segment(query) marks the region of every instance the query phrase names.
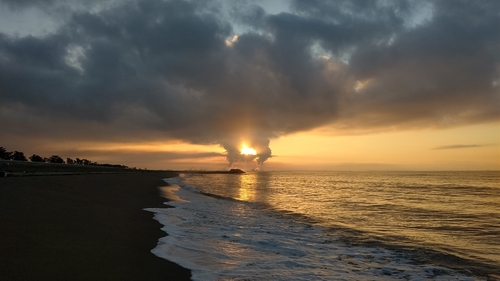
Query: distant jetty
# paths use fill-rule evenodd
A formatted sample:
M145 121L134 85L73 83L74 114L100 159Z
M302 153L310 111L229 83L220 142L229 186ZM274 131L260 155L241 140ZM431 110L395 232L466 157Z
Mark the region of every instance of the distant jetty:
M240 169L231 169L229 170L218 170L214 171L196 170L177 171L174 172L180 173L205 174L242 174L246 173L246 172Z
M230 173L246 173L246 172L240 169L231 169L227 172Z

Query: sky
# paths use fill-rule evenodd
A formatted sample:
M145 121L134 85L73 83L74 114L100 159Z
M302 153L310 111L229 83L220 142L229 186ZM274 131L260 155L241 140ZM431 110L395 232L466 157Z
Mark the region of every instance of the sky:
M500 1L403 1L343 1L298 0L274 1L89 0L0 0L0 146L33 155L86 158L101 163L123 164L132 167L154 169L224 169L228 167L273 170L500 170ZM241 155L243 144L256 150L256 155Z

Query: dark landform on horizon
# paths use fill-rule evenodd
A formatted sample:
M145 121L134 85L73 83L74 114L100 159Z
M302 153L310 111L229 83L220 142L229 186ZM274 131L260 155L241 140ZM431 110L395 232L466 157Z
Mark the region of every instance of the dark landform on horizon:
M220 170L172 170L168 169L162 170L154 170L130 168L83 165L60 164L56 163L42 163L6 160L0 160L0 177L10 177L33 176L58 175L87 174L110 173L133 173L156 172L168 172L178 174L182 173L199 174L242 174L247 172L240 169Z
M85 159L75 159L67 158L66 161L57 155L53 155L48 158L33 154L28 160L24 155L24 153L19 151L9 152L4 147L0 147L0 177L24 176L45 175L63 175L89 173L124 173L142 171L167 171L177 173L187 173L210 174L218 173L227 174L236 174L245 173L242 169L219 170L165 170L154 170L131 168L125 165L117 164L101 164Z

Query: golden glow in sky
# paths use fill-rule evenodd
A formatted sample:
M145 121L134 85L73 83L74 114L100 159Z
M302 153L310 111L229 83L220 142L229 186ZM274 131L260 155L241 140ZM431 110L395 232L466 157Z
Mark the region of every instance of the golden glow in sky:
M324 128L284 136L270 140L273 157L265 162L262 169L271 171L276 170L500 170L500 123L492 123L445 129L431 129L392 131L368 134L340 134ZM29 155L36 153L43 156L56 154L62 157L85 158L101 163L120 163L132 167L156 169L223 169L227 167L226 153L222 147L216 144L210 145L191 144L183 142L106 143L69 143L65 145L60 143L48 142L40 149L23 151ZM257 151L243 142L239 148L242 155L256 155ZM5 147L15 147L14 143L7 143ZM80 149L72 150L76 146Z
M396 131L361 135L342 135L334 136L332 132L326 132L318 130L294 134L271 141L274 158L264 164L268 167L283 164L294 166L298 169L353 170L474 170L500 170L500 123L492 123L439 130L429 129Z
M248 147L244 142L241 149L241 154L246 155L256 155L257 153L255 149Z

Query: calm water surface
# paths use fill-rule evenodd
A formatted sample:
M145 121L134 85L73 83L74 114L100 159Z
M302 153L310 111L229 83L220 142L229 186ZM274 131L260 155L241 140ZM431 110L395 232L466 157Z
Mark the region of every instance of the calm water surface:
M364 239L376 238L381 241L400 244L417 244L466 257L488 261L500 266L500 195L500 172L259 172L240 175L210 175L187 177L185 182L197 187L204 192L233 198L239 200L263 203L269 208L301 215L321 225L336 229L356 232Z
M177 195L187 201L171 203L177 208L158 211L158 219L164 223L168 234L164 249L156 249L156 254L175 261L195 271L195 280L258 280L265 278L276 280L368 280L406 279L479 280L467 275L468 270L457 273L448 272L440 266L455 268L478 268L494 279L499 278L500 257L500 172L257 172L238 175L230 174L184 175L170 183L178 185ZM407 260L409 253L421 253L422 262L410 266ZM431 264L428 268L417 265L423 263Z

